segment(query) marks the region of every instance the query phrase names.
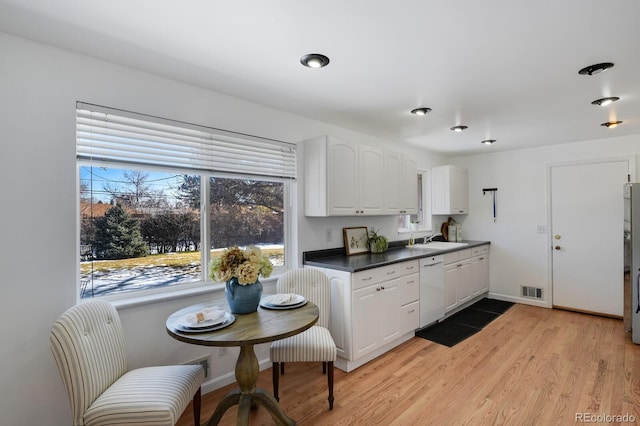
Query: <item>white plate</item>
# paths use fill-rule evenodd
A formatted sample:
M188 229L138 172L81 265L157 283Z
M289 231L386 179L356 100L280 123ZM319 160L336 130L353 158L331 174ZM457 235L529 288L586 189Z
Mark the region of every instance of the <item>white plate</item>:
M298 308L307 304L307 300L306 299L301 302L294 305L275 305L261 302L260 305L262 307L268 309L280 310L293 309Z
M261 304L265 304L271 306L281 306L279 307L297 305L305 301L305 299L302 295L293 294L289 301L282 303L277 303L277 299L283 295L280 294L276 294L274 295L270 295L265 297L261 300Z
M174 328L178 331L186 333L201 333L213 331L221 329L226 327L232 324L235 320L235 316L229 312L225 312L224 321L220 323L206 327L196 328L189 327L181 325L179 321L174 324Z
M226 316L227 312L222 311L223 315L221 315L217 318L212 320L207 320L199 322L196 324L191 323L186 320L187 315L184 316L177 321L179 325L185 328L196 329L208 328L217 325L221 324L228 319ZM192 312L191 314L194 314L202 311Z

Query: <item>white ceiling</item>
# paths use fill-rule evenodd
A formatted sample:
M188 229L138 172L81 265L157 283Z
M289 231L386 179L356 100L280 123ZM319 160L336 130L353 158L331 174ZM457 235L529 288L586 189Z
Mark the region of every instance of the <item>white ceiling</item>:
M230 95L387 139L411 143L439 152L457 154L503 150L640 133L640 2L636 0L345 0L250 0L0 0L0 30L190 83ZM298 60L306 53L324 53L332 62L324 69L307 69ZM578 69L600 62L615 62L615 68L595 76L579 76ZM622 99L607 107L591 106L591 100L616 95ZM410 109L426 106L434 110L423 117L410 114ZM599 125L604 122L617 119L625 122L613 130ZM460 123L469 127L464 133L451 132L449 128ZM486 138L498 141L491 147L479 143Z

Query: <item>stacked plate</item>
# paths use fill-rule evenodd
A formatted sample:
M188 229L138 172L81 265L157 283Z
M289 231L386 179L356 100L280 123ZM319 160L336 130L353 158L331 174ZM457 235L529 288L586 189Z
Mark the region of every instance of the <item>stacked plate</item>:
M178 319L174 325L176 330L188 333L199 333L208 332L224 328L232 324L235 320L235 316L229 312L225 311L221 311L219 315L214 318L194 323L192 322L193 313L184 316Z
M281 294L276 294L267 296L261 299L260 304L261 307L269 309L294 309L305 305L307 301L303 296L295 294Z

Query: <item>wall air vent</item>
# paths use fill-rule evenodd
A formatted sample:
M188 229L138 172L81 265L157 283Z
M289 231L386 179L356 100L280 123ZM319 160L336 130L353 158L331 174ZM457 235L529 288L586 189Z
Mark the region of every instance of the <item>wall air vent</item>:
M527 286L522 286L522 296L524 297L538 299L543 299L543 292L542 288L539 288Z

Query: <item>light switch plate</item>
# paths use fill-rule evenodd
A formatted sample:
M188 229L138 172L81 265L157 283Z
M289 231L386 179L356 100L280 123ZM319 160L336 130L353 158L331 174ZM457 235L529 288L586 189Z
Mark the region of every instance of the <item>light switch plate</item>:
M540 234L546 234L547 232L547 226L545 225L537 225L537 233Z

